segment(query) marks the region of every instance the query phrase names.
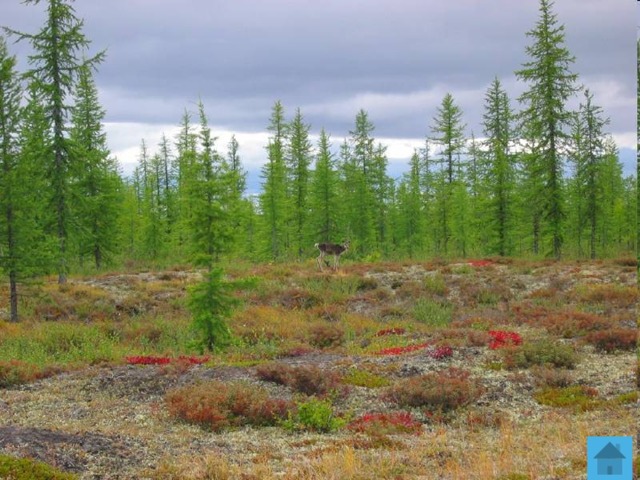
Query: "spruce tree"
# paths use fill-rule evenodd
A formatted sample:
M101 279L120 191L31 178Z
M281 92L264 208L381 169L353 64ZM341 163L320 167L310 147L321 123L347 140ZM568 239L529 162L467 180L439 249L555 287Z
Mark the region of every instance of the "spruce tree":
M545 236L549 239L551 255L557 259L561 258L562 250L565 213L563 197L563 155L568 139L567 127L570 123L572 115L566 105L568 100L578 89L576 84L577 76L569 71L574 58L564 45L565 37L565 27L559 24L552 10L553 4L552 0L540 0L540 17L534 28L527 32L527 36L533 39L533 43L525 48L530 59L523 64L523 68L515 72L517 78L527 83L530 87L518 98L524 108L520 114L520 122L529 133L527 137L531 143L529 149L541 177L542 189L535 193L541 197L541 212Z

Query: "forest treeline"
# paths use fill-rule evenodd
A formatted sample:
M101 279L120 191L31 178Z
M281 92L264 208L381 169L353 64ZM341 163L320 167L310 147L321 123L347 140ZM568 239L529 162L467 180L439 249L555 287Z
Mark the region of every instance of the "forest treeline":
M17 301L17 284L25 278L55 272L62 284L70 271L92 264L98 269L129 262L182 263L211 266L220 260L241 258L256 261L284 261L311 258L314 242L350 240L352 258L368 259L488 256L567 257L594 258L630 254L636 250L637 179L624 176L616 144L607 130L609 120L590 91L571 70L574 59L564 44L564 26L558 23L550 0L540 0L539 19L527 35L531 41L516 77L527 86L521 97L511 99L498 78L493 79L483 98L484 113L478 138L467 130L463 113L452 94L446 94L429 124L423 147L407 159L408 170L399 180L389 177L386 146L375 139L375 125L365 110L358 111L348 137L336 143L324 129L315 143L300 108L288 117L281 102L275 102L267 127L270 135L261 174L262 190L258 195L246 195L246 174L241 161L241 148L234 136L228 145L218 145L202 102L196 112L184 112L176 139L164 137L158 146L141 143L139 163L132 176L124 178L109 151L103 125L104 115L93 76L105 53L87 57L89 42L69 0L48 0L47 20L38 34L27 34L4 27L7 35L32 46L28 71L19 72L6 40L0 36L0 267L9 280L12 310ZM573 112L567 105L578 97L579 108Z

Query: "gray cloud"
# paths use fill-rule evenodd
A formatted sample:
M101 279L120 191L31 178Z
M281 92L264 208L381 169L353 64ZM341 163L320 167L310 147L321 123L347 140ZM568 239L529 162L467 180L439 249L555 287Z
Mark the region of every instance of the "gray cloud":
M538 2L505 0L460 0L451 3L438 0L327 0L320 2L308 0L112 0L76 2L77 15L85 19L85 32L96 49L107 48L108 55L97 76L109 122L178 123L185 108L192 109L200 95L214 124L236 131L260 131L266 126L273 101L281 99L290 114L299 106L315 132L323 126L337 138L347 135L359 107L367 109L380 137L416 138L425 136L443 94L450 91L463 110L469 129L479 134L485 89L496 75L508 86L514 104L523 87L512 75L526 59L524 47L532 41L524 35L538 20ZM600 0L558 0L554 9L566 30L567 46L577 59L573 69L596 94L596 100L611 118L611 131L622 133L634 130L635 120L635 20L632 2L604 2ZM39 28L44 5L26 7L17 0L3 0L2 24L32 32Z

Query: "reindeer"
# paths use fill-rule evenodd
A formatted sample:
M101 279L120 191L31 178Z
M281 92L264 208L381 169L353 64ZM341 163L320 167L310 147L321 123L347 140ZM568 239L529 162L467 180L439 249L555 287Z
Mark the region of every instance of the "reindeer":
M326 243L316 243L314 246L320 250L320 254L317 258L317 263L321 271L323 270L322 263L325 255L334 255L334 262L333 269L337 271L340 256L344 253L349 249L350 243L348 239L342 245L338 244Z

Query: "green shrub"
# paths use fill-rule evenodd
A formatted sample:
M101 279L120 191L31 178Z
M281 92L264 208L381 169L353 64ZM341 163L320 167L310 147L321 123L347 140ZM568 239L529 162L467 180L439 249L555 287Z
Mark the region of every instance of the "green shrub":
M290 414L288 419L282 423L287 430L307 430L326 433L342 428L346 424L345 420L336 416L333 410L333 406L329 400L323 400L312 398L307 401L303 402L297 404L297 409L294 414Z
M78 478L75 474L62 472L46 464L29 459L20 459L6 455L0 454L0 478L11 480L74 480Z
M559 368L566 368L570 369L574 368L577 361L577 356L572 346L546 339L524 344L520 346L503 348L500 351L503 356L503 361L506 367L510 369L517 368L528 368L534 365L550 365Z
M56 366L49 366L45 368L41 368L35 365L16 360L11 360L7 362L0 361L0 388L5 388L26 383L51 376L63 370Z
M447 295L447 288L444 277L439 273L434 274L436 275L429 275L424 278L424 286L427 291L435 295L442 296Z
M342 381L347 384L357 386L369 388L378 388L390 385L390 381L386 378L364 370L354 369L350 369L348 373L343 377Z
M447 303L443 303L423 298L419 298L414 305L413 314L415 320L421 323L435 327L446 326L451 322L453 309L451 305Z
M597 398L597 392L595 389L581 385L568 386L570 387L559 388L547 387L537 392L534 397L540 404L557 407L572 407L579 411L586 411L598 407L601 403Z

